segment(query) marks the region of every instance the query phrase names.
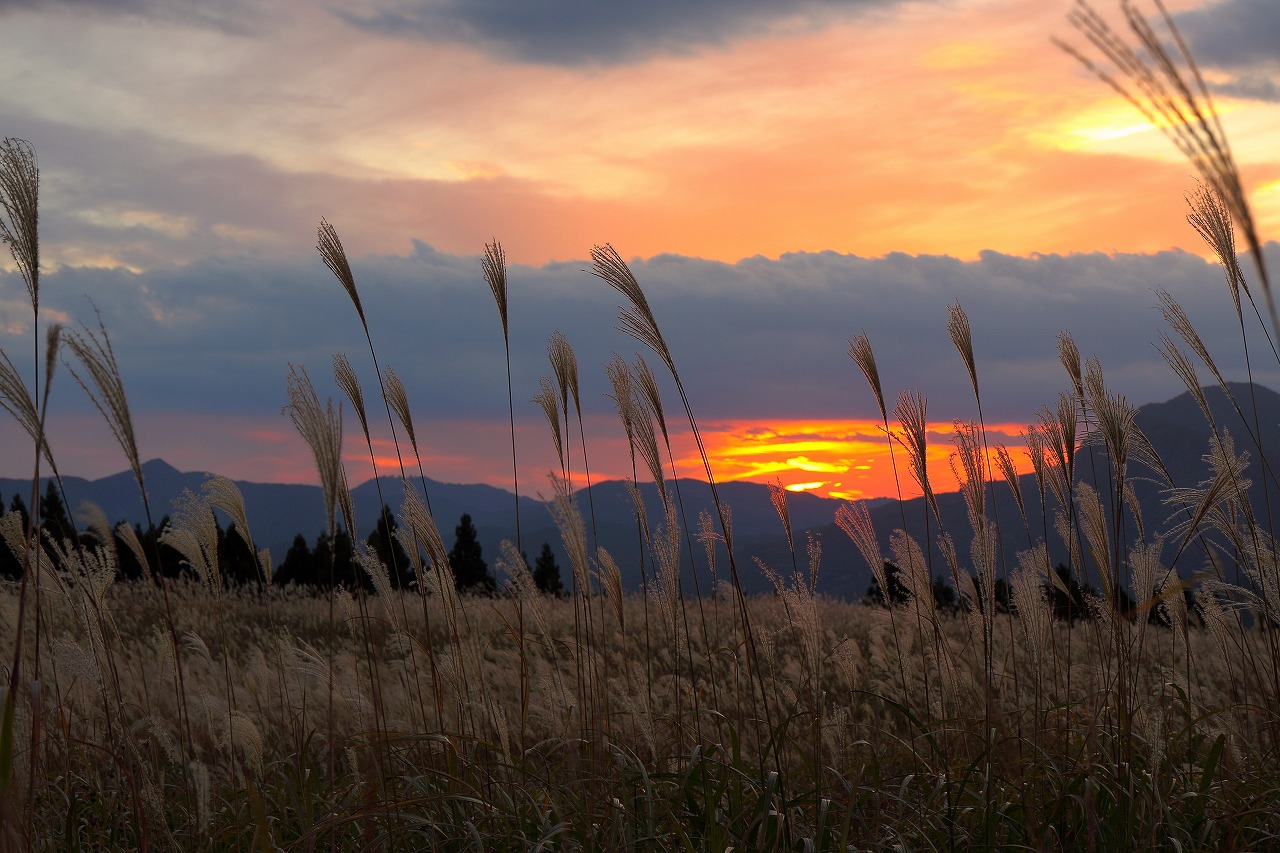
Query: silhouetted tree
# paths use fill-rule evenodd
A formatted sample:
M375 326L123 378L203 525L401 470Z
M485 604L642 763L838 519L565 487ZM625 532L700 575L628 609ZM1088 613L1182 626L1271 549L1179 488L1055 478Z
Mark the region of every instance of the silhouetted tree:
M8 509L9 512L18 512L24 529L29 520L29 512L24 500L19 493L15 493Z
M161 520L158 527L154 526L144 533L140 525L135 523L134 532L141 545L147 561L145 565L139 563L132 551L117 535L116 539L117 553L117 578L129 580L153 577L153 563L158 552L161 564L160 573L166 578L176 578L184 571L181 555L169 546L159 543L161 530L168 526L170 519L166 514Z
M559 597L565 592L561 576L561 572L550 544L544 542L539 556L534 567L533 578L538 590L543 593Z
M303 534L297 533L282 562L274 574L273 583L280 584L315 585L319 582L317 564Z
M949 582L940 575L934 577L932 585L932 593L937 610L958 610L958 605L956 592Z
M394 589L408 589L413 579L409 556L395 534L398 527L396 520L389 507L384 504L375 529L367 539L367 544L372 552L387 566L389 581Z
M454 575L455 585L459 592L490 596L496 589L496 580L489 574L487 565L483 558L478 536L469 514L463 514L455 531L455 542L449 553L449 561Z
M22 561L18 555L14 554L7 542L0 542L0 578L12 580L17 580L21 578L23 571Z
M902 571L894 562L885 560L884 569L886 580L890 588L890 598L893 604L902 604L907 602L910 597L909 591L902 578ZM886 602L884 592L874 577L867 591L865 599L871 603L884 606Z
M1048 590L1053 614L1055 618L1067 621L1086 620L1091 617L1084 599L1086 594L1093 594L1093 590L1080 584L1066 565L1060 562L1053 570L1060 583L1049 583Z
M66 539L74 540L76 536L76 530L70 519L54 481L50 480L47 484L45 494L40 500L41 526L59 541Z
M20 579L23 571L22 561L20 555L14 553L7 543L0 542L0 577L11 579ZM9 512L17 512L21 521L21 528L24 532L29 519L27 508L20 495L15 493L9 508Z
M224 532L219 524L218 560L225 587L232 584L243 585L261 585L262 578L256 557L238 531L234 521Z
M1116 612L1123 618L1133 621L1138 617L1137 605L1127 592L1123 587L1117 586L1114 591L1113 595Z
M353 564L353 551L350 537L344 530L338 530L331 541L327 534L323 533L318 537L313 552L317 580L316 585L322 588L329 588L331 575L333 586L354 590L358 585L367 581L367 576ZM333 556L332 574L330 562L332 552Z

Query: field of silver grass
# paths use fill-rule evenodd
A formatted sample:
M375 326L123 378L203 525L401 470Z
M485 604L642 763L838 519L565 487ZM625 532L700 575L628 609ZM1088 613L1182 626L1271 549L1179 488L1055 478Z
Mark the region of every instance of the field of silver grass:
M926 464L925 398L915 391L886 399L868 334L850 340L850 357L867 380L899 469L925 494L926 539L895 532L885 553L864 505L846 505L836 516L889 595L887 605L834 602L814 593L823 568L820 543L792 535L784 490L773 497L795 559L768 597L743 597L730 508L719 501L712 464L701 454L717 512L687 520L672 465L666 409L648 363L616 360L606 368L639 479L659 484L656 506L634 494L638 537L646 555L644 591L624 594L619 565L592 541L590 503L567 484L591 481L579 407L578 364L564 335L550 341L551 373L537 394L561 460L548 507L560 530L574 580L566 599L540 595L517 542L504 544L495 596L459 595L426 489L408 397L391 368L384 368L337 228L322 220L316 247L352 302L367 339L381 405L366 406L365 391L348 359L335 357L334 375L371 450L369 419L385 409L405 484L398 535L411 566L387 566L368 548L355 554L374 591L316 593L274 586L234 483L216 476L174 508L161 542L183 555L187 577L116 582L123 551L150 566L158 559L127 525L112 529L99 514L72 537L42 532L36 483L58 466L42 437L51 382L75 381L96 403L146 496L124 383L102 324L35 335L32 383L0 357L0 402L31 436L33 514L0 518L0 537L24 567L20 580L0 588L4 689L0 733L0 845L7 849L770 849L1260 849L1280 845L1280 575L1271 506L1250 503L1248 476L1274 479L1261 438L1182 309L1165 295L1161 353L1201 406L1212 430L1208 481L1163 484L1183 523L1160 537L1146 530L1133 493L1133 471L1164 471L1125 399L1108 391L1101 367L1064 335L1058 346L1068 388L1026 433L1036 490L1024 493L1008 448L989 447L982 419L957 429L955 454L973 547L960 555L937 510ZM1072 18L1085 46L1063 45L1164 129L1202 174L1188 219L1222 261L1246 350L1277 358L1269 333L1280 329L1255 224L1207 91L1164 12L1150 22L1126 4L1127 38L1082 5ZM10 247L40 328L39 169L31 145L8 138L0 146L0 235ZM336 405L321 402L306 369L288 368L288 413L313 454L326 501L326 532L355 534ZM704 450L673 352L630 269L611 246L592 250L593 272L622 296L621 324L670 374L694 440ZM1044 542L1012 555L999 549L994 491L1010 489L1020 507L1045 506ZM233 587L222 579L215 509L232 519L261 568L261 584ZM981 413L981 371L963 308L953 305L946 331L965 365ZM481 270L508 333L506 259L498 242L486 246ZM1241 423L1216 423L1196 373L1201 364L1234 404ZM704 548L717 579L713 590L682 589L679 566ZM1055 619L1053 600L1084 588L1076 620ZM1165 561L1168 544L1197 559L1194 573ZM955 606L933 595L936 574L950 578ZM1069 554L1064 576L1050 563L1048 541ZM390 580L406 567L418 583L400 591ZM1085 463L1106 473L1093 488L1080 474ZM1239 231L1251 272L1244 273L1234 242Z

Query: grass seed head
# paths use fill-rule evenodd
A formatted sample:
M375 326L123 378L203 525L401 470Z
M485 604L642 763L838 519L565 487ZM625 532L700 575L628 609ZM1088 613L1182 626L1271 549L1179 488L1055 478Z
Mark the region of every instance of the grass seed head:
M662 401L655 374L641 355L637 354L631 368L631 375L640 397L646 403L650 414L657 422L665 442L669 437Z
M881 383L875 358L868 336L863 332L851 338L848 353L863 373L873 392L883 421L887 419L887 413Z
M351 403L359 419L363 433L367 442L369 438L369 431L364 396L358 379L347 357L340 353L333 356L333 368L336 383Z
M283 410L291 419L313 453L325 501L327 532L331 539L335 529L336 505L340 480L342 432L340 413L330 400L322 410L312 383L304 367L295 368L291 364L285 387L290 401Z
M508 335L508 306L506 261L504 249L496 239L492 242L485 244L484 254L481 262L483 274L493 294L499 313L505 340Z
M580 412L578 366L575 353L562 332L555 331L549 341L548 354L560 393L562 409L567 419L569 397L572 396L575 408Z
M1241 314L1241 290L1252 301L1246 278L1241 269L1236 249L1235 234L1230 211L1225 200L1212 186L1202 182L1186 199L1190 211L1187 216L1188 221L1214 253L1223 267L1226 280L1237 315Z
M794 551L794 547L787 495L780 478L767 484L770 494L771 501L783 525L790 550Z
M562 472L566 464L562 436L560 417L560 410L557 404L557 396L550 377L541 377L537 394L532 398L532 402L537 403L542 409L550 427L557 456Z
M334 227L322 218L317 230L317 248L326 264L347 292L367 333L367 323L352 271L342 243Z
M5 137L0 144L0 240L7 244L27 288L33 309L38 312L40 260L39 253L38 224L39 169L34 147L27 140Z
M1081 355L1077 345L1070 333L1066 331L1061 331L1058 337L1058 347L1059 359L1071 380L1076 394L1082 397L1084 393L1081 363Z
M102 415L125 454L135 478L145 498L145 489L139 454L127 399L117 361L106 329L99 316L97 332L86 326L65 336L66 345L80 365L79 371L74 365L69 365L72 375Z
M404 384L391 367L387 367L383 372L384 398L404 428L415 453L419 452L408 399Z
M970 323L967 314L957 301L948 307L948 317L947 328L953 344L964 362L970 378L975 398L979 398L978 384Z
M623 331L646 345L660 357L674 376L676 372L674 362L643 291L629 268L612 245L594 246L591 253L593 264L592 273L608 283L631 303L630 307L620 308L619 319Z

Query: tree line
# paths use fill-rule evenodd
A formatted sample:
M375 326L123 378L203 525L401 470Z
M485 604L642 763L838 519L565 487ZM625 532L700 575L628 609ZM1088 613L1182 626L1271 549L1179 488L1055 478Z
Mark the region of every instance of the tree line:
M274 567L272 583L322 589L337 588L374 590L369 576L357 563L351 535L340 530L331 537L322 531L310 546L302 533L297 534L279 566ZM164 543L163 533L169 523L168 515L145 531L139 523L132 528L151 564L144 566L116 534L117 576L119 580L136 580L157 575L172 579L192 574L178 551ZM463 514L455 530L455 540L448 556L456 588L464 594L493 595L499 587L484 558L476 528L469 514ZM415 588L411 559L396 534L399 525L389 507L385 504L374 529L365 538L365 544L385 565L393 589ZM257 561L232 521L225 529L215 517L220 574L226 585L255 585L264 581ZM51 481L40 501L40 526L44 535L58 542L94 542L93 535L77 531L57 490ZM550 544L545 542L531 572L539 591L558 596L565 593L560 570ZM0 547L0 578L20 579L23 570L21 558L12 547ZM21 496L15 493L7 511L18 513L25 530L30 514Z
M1092 599L1102 601L1101 596L1093 586L1080 583L1065 564L1059 562L1053 570L1057 580L1044 582L1043 586L1053 618L1064 621L1090 620L1094 617L1088 602ZM873 579L863 599L865 604L884 607L890 600L895 606L909 603L911 596L901 568L887 559L884 563L885 578L889 588L887 596L877 580ZM935 577L931 585L931 592L937 610L956 612L971 605L959 598L952 584L939 575ZM1122 586L1114 590L1114 611L1131 619L1137 618L1139 606ZM998 612L1017 612L1011 605L1009 585L1004 578L996 578L993 587L994 608ZM1200 622L1193 593L1185 587L1182 593L1190 619ZM1158 607L1150 607L1147 619L1152 623L1163 624L1167 621ZM971 603L981 611L983 605L982 600ZM975 577L975 588L980 586Z

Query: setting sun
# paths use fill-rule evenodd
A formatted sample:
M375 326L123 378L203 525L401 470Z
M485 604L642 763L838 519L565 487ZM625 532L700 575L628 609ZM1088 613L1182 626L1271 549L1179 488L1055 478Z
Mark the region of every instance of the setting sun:
M789 490L845 500L897 496L900 482L903 497L917 497L921 491L906 473L904 448L895 440L892 450L884 435L882 424L871 421L773 421L764 424L740 423L721 423L701 431L716 474L726 480L746 480L764 483L779 482ZM935 492L955 491L958 483L951 466L953 425L932 423L927 430L930 483ZM992 449L998 444L1007 444L1020 474L1030 472L1030 464L1022 450L1024 425L988 425L987 436ZM697 457L691 454L680 462L683 467L696 465ZM828 475L815 480L814 473Z

